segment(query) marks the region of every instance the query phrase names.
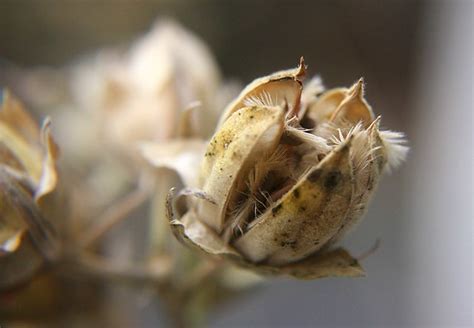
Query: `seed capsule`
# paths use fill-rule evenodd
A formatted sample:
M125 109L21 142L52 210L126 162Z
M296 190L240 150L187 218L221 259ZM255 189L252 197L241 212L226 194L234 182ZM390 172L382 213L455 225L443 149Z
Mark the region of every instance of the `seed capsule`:
M219 127L208 145L202 164L198 189L184 190L169 199L168 212L173 230L179 239L208 253L226 257L242 265L264 273L285 274L300 278L316 278L333 275L340 276L358 276L364 273L357 261L341 248L334 249L333 245L358 223L364 212L383 171L400 163L407 151L402 134L388 131L379 131L380 118L376 118L364 97L364 86L362 78L350 88L339 88L317 95L312 95L301 89L305 66L302 61L297 69L279 72L253 82L229 105L221 118Z

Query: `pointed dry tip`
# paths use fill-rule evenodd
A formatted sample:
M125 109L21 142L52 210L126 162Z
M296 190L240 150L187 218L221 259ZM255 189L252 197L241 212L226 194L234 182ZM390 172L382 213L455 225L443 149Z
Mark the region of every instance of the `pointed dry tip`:
M305 57L301 56L299 62L299 66L298 66L296 75L297 77L301 77L305 75L306 73L307 65L305 65L304 58Z
M358 97L362 97L364 94L364 79L362 76L351 88L350 92L351 96Z

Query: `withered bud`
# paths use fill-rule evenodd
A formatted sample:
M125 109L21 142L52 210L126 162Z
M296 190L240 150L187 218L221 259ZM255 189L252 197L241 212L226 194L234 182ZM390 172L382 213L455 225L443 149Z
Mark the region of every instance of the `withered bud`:
M376 118L364 97L364 84L362 78L350 88L339 88L320 93L323 89L318 80L313 80L308 89L303 90L302 79L306 71L302 59L298 68L279 72L256 80L244 89L240 96L227 107L221 119L219 127L208 145L201 168L198 189L186 189L169 199L169 213L172 229L179 239L208 253L225 257L261 272L290 275L299 278L317 278L327 276L359 276L365 274L357 260L342 248L333 248L334 243L359 222L383 172L403 160L407 152L402 133L379 130L380 118Z

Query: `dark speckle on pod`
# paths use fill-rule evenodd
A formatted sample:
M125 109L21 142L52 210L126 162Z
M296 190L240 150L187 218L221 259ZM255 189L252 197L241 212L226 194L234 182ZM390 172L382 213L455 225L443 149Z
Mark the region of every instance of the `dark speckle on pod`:
M283 247L288 247L292 249L292 250L296 250L297 248L297 244L298 244L297 240L283 240L280 242L280 246Z
M300 191L297 189L296 188L293 192L293 195L297 200L300 196Z
M322 170L318 169L316 169L308 175L308 180L313 183L317 181L320 177L322 173Z
M272 214L275 215L282 209L282 204L277 205L276 207L272 208Z
M330 189L332 189L336 187L339 183L341 181L342 175L339 171L331 171L326 177L324 183L325 188Z

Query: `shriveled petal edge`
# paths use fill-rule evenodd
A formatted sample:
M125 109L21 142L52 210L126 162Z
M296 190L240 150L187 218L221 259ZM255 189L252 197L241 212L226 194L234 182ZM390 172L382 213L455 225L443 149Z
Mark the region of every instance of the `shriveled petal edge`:
M51 132L51 120L48 118L46 118L43 123L41 131L42 143L44 150L44 154L42 166L42 171L39 183L34 196L35 201L38 205L42 198L53 191L56 187L58 181L58 177L56 165L56 161L59 155L59 149L52 137Z
M175 191L173 187L169 192L166 199L166 214L168 218L172 232L177 239L184 245L209 255L224 256L232 258L239 258L241 257L234 249L229 246L210 228L196 218L191 218L191 220L182 220L186 215L191 216L195 214L190 211L186 212L181 218L176 208L177 197L186 197L188 196L200 198L212 202L202 191L186 189L175 196ZM206 235L206 238L196 238L194 232L198 230L204 231Z

